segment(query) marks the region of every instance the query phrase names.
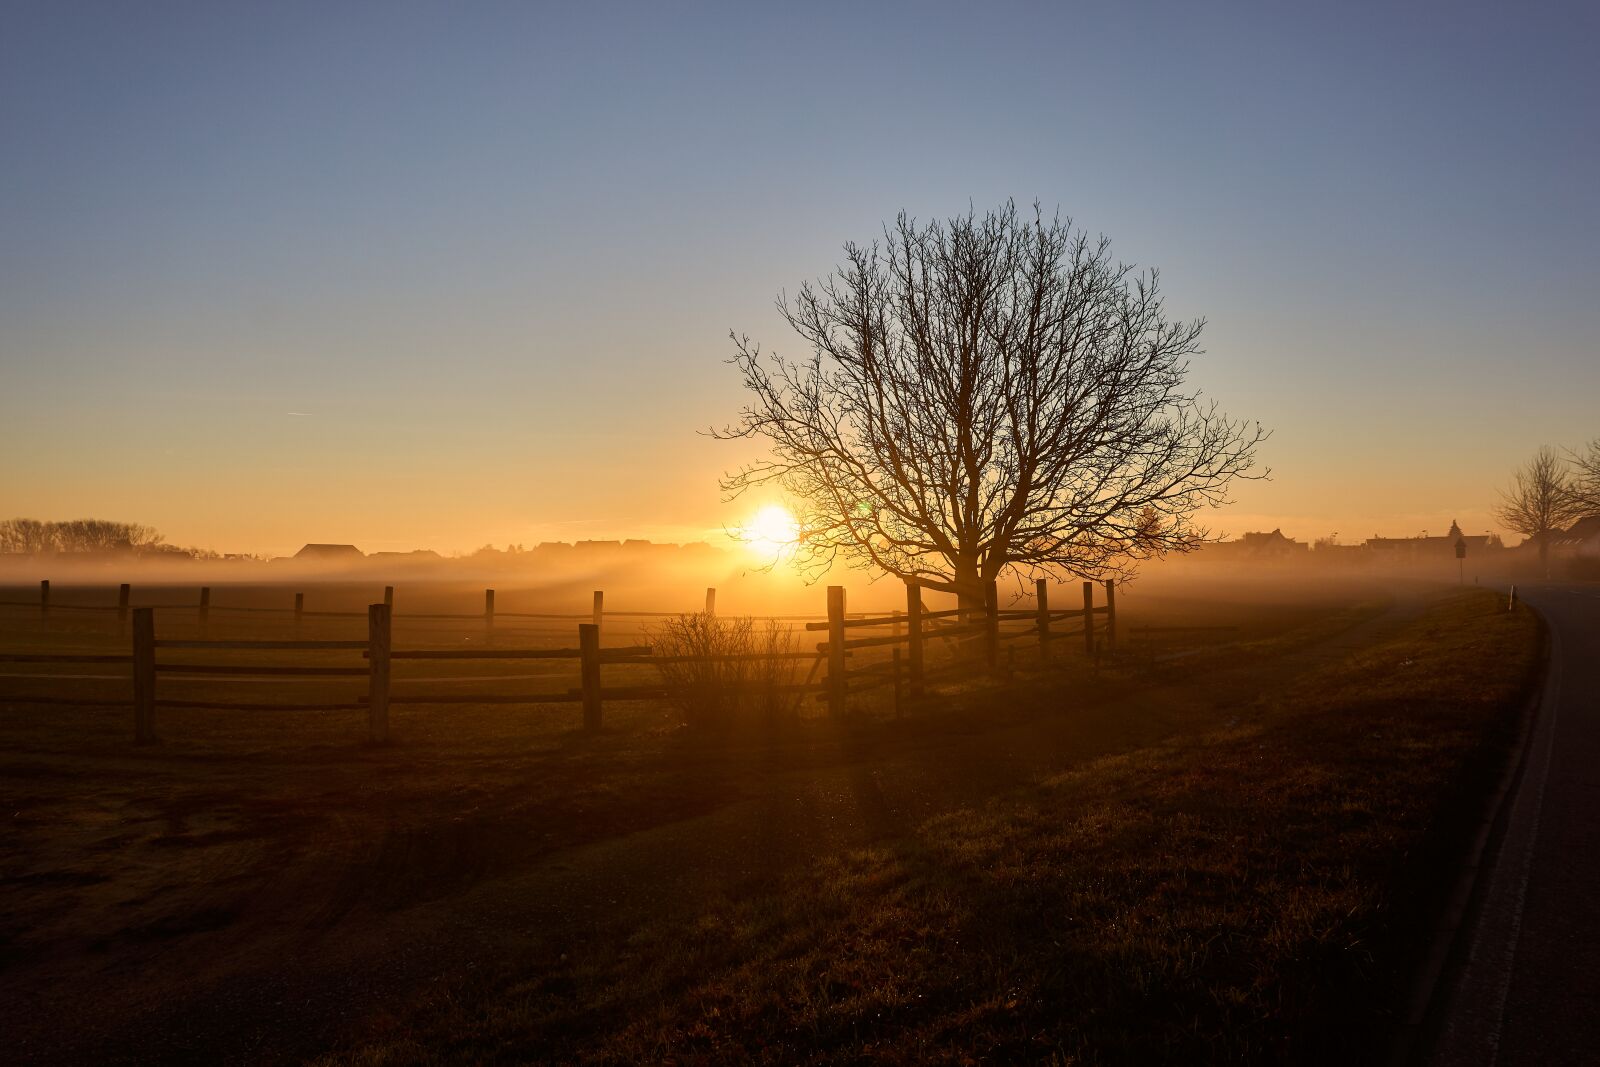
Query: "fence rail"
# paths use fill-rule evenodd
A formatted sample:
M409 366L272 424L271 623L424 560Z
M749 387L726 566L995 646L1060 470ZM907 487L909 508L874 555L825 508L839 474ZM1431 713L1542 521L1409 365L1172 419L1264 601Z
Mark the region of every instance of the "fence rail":
M569 622L587 620L598 622L603 618L673 618L689 612L677 611L603 609L603 591L594 592L593 610L589 613L504 611L495 609L495 589L484 589L484 609L480 612L408 612L394 617L416 620L482 622L491 630L496 619L526 619ZM204 626L212 612L231 612L293 615L297 621L304 618L366 618L366 611L306 609L304 592L293 593L293 607L278 607L257 605L220 605L211 603L212 586L201 586L197 600L191 602L142 604L137 606L172 611L194 611ZM50 580L40 580L38 600L0 599L0 607L37 608L41 618L47 619L53 611L115 612L124 624L131 609L131 584L124 583L118 587L117 604L65 604L53 599ZM825 619L825 615L779 614L759 617L765 620L795 622ZM705 612L715 614L715 587L706 589ZM393 609L395 586L384 586L383 602Z
M981 647L983 663L991 673L1002 673L1001 644L1032 637L1037 641L1041 660L1050 660L1053 642L1082 634L1086 654L1095 657L1097 638L1113 648L1116 641L1115 585L1105 581L1105 603L1094 604L1094 582L1082 582L1082 608L1052 610L1046 581L1035 584L1035 607L1030 610L1000 609L996 582L982 586L982 604L941 611L926 611L919 584L906 583L906 609L885 615L846 614L844 587L828 587L826 616L771 616L771 620L805 622L805 630L828 633L813 651L657 656L650 645L600 646L601 623L607 617L668 618L685 612L605 611L603 591L595 591L591 614L495 612L495 590L485 590L483 614L415 613L408 618L481 621L491 637L496 617L579 620L576 648L393 649L394 587L364 612L306 610L304 593L294 593L293 608L227 607L212 604L208 586L192 604L131 606L131 585L120 585L116 605L63 605L52 602L49 581L41 582L38 602L0 601L0 605L37 607L43 621L59 609L117 612L119 633L132 621L131 654L0 653L0 663L130 663L136 743L155 741L155 710L163 708L265 711L367 710L371 739L387 741L390 705L582 703L585 730L600 728L605 701L660 699L693 688L698 683L664 681L641 685L603 685L602 666L726 665L810 660L814 667L804 682L715 681L727 693L799 693L825 696L830 714L844 714L849 693L893 685L897 715L903 690L919 698L930 680L973 671L970 660L930 670L926 665L926 643L931 640ZM392 663L397 660L456 661L577 660L580 685L551 692L509 693L393 693ZM304 617L368 619L367 640L156 638L155 611L196 610L203 633L212 610L292 614L297 627ZM357 699L285 703L176 699L157 696L160 675L269 678L367 678L367 693ZM360 651L365 665L173 663L156 659L160 649L199 651ZM126 701L48 697L17 698L26 703L126 706ZM847 664L858 649L889 648L890 660L852 668ZM888 635L850 637L851 630L891 627ZM715 613L715 589L707 589L706 613ZM824 664L824 678L813 680Z
M21 663L131 663L133 657L129 655L111 654L76 654L9 653L0 655L0 662Z

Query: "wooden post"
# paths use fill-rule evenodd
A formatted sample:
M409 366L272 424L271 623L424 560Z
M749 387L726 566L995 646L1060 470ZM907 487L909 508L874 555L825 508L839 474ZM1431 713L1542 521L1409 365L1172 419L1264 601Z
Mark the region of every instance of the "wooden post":
M49 614L50 592L50 584L49 580L40 580L40 615L41 621L48 620Z
M1107 578L1104 582L1104 589L1106 597L1106 606L1105 645L1108 651L1115 649L1116 641L1116 627L1117 623L1115 594L1116 590L1115 581Z
M392 636L392 606L388 604L371 604L368 610L369 633L368 638L369 673L369 739L376 744L386 743L389 738L388 716L390 691Z
M705 608L705 614L711 617L715 617L716 613L716 589L713 587L708 587L706 591Z
M593 593L592 616L592 624L597 627L601 626L603 618L603 601L604 595L602 590L597 590Z
M394 601L394 587L387 585L384 588L383 604L392 609Z
M484 595L484 624L486 641L493 641L495 607L495 589L486 589Z
M902 713L902 679L901 666L902 656L900 647L896 646L892 649L893 704L894 718L900 718Z
M294 631L297 638L300 635L304 610L304 592L298 592L294 594L294 606L293 611Z
M202 639L208 635L209 623L210 598L211 592L210 587L201 587L198 611L198 624Z
M122 636L126 634L128 614L131 596L131 587L129 583L124 583L119 586L118 599L118 635Z
M1083 597L1083 614L1085 647L1086 655L1093 660L1095 650L1093 603L1093 590L1094 586L1092 581L1084 581L1082 585Z
M1050 657L1050 622L1047 578L1036 579L1036 622L1041 662L1048 662Z
M601 672L600 667L600 625L595 624L579 624L580 666L584 728L588 732L598 731L602 724ZM597 614L600 593L596 592Z
M841 586L829 586L827 590L828 636L828 705L830 715L837 717L844 713L846 698L845 657L845 589Z
M155 686L156 682L155 655L154 610L149 607L134 610L132 639L135 744L147 744L155 742Z
M999 671L1000 626L998 592L998 581L989 581L984 587L985 627L984 636L987 667L992 674Z
M913 699L923 696L923 672L924 658L921 588L912 582L907 582L907 620L909 689Z

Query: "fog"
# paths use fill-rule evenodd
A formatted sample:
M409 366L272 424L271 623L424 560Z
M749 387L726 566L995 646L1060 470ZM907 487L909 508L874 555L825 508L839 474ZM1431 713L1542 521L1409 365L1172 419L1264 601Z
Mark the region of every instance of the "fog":
M484 590L494 589L497 612L588 613L598 589L609 612L692 612L705 608L708 589L715 589L715 608L720 615L824 615L826 585L844 585L850 612L886 612L905 608L905 587L897 580L839 566L822 575L801 575L790 562L766 560L740 546L728 548L595 542L445 559L429 554L380 554L339 559L193 559L173 556L141 557L132 553L0 556L0 582L7 602L36 602L40 580L49 580L53 604L114 605L119 584L130 583L132 605L194 602L199 587L210 587L213 607L290 607L296 592L305 593L308 609L353 610L382 598L385 585L394 587L397 612L481 613ZM1201 616L1214 605L1349 598L1353 589L1381 591L1396 583L1497 584L1538 579L1529 554L1508 550L1460 561L1452 557L1387 561L1306 552L1301 559L1225 560L1204 551L1145 563L1118 584L1119 607L1130 618L1145 610ZM1033 579L1009 574L998 583L1003 607L1032 606ZM1082 604L1078 580L1051 581L1051 606L1058 611ZM953 597L929 591L924 599L932 609L953 606ZM1104 592L1096 587L1095 603L1103 603Z

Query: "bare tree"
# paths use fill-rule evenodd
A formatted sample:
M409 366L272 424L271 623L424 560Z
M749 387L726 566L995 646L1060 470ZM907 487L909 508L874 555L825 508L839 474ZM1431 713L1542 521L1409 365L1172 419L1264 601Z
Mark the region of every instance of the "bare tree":
M1548 577L1548 557L1551 535L1562 530L1582 516L1586 510L1572 492L1571 481L1566 465L1554 449L1542 445L1524 466L1515 472L1511 486L1501 494L1502 502L1495 509L1496 518L1502 525L1535 541L1538 549L1540 569Z
M1574 499L1585 514L1600 514L1600 438L1588 443L1586 451L1570 453L1571 473L1571 492Z
M872 245L846 244L844 263L833 275L778 301L779 312L813 349L801 363L765 356L748 337L734 334L735 364L754 400L717 437L765 439L771 457L725 476L721 486L730 499L757 485L776 484L791 498L802 526L801 562L819 570L838 558L969 597L1004 570L1095 578L1127 572L1137 560L1193 548L1210 537L1192 518L1198 508L1224 503L1231 480L1251 476L1262 428L1230 420L1184 386L1189 357L1197 354L1204 321L1172 322L1164 314L1156 271L1140 274L1111 258L1108 239L1092 240L1061 218L1020 218L1011 202L994 212L921 225L903 213Z

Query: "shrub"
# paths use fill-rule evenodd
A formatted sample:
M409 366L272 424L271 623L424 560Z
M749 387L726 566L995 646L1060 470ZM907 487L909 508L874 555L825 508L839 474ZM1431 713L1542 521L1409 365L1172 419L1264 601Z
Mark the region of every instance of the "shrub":
M673 617L650 631L651 644L662 661L659 668L669 691L669 702L680 711L686 724L695 727L725 726L757 716L769 722L794 711L800 695L786 687L797 680L799 660L787 657L794 645L793 631L772 621L759 626L750 618L722 618L702 612Z

